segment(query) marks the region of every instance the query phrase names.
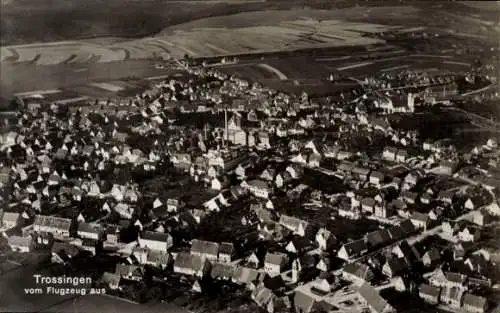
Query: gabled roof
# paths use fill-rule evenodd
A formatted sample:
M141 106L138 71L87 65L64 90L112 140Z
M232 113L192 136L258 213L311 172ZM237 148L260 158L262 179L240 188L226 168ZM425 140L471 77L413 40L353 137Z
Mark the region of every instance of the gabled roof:
M358 292L362 298L366 301L367 305L376 313L382 313L395 311L380 295L377 290L376 290L369 284L365 282L358 290Z
M360 254L361 252L367 250L368 248L364 240L363 239L359 239L345 244L343 246L349 256L352 256Z
M140 238L143 240L146 240L162 242L166 242L171 238L170 234L166 233L157 232L149 231L145 231L141 234Z
M222 263L215 263L212 265L211 276L213 278L231 278L234 274L235 269L234 265L230 264Z
M34 223L34 225L37 225L45 227L53 227L64 230L69 230L71 226L72 222L70 219L62 218L51 216L40 215L36 215Z
M179 253L176 258L174 263L174 267L185 268L197 271L202 269L205 264L205 262L200 256L187 253L182 252L184 253Z
M287 259L287 255L286 254L277 252L278 253L269 253L269 252L265 255L265 259L264 262L267 263L276 265L280 265Z
M347 264L344 268L343 272L353 275L363 280L368 281L373 277L373 274L371 270L367 265L356 262L355 262Z
M239 266L234 270L233 275L233 279L241 283L245 283L245 284L249 283L258 279L261 274L258 270L252 268L240 266Z
M0 223L1 221L6 222L16 222L19 220L20 214L21 213L9 212L3 212L3 216L2 217L2 213L0 210Z
M426 284L421 284L419 287L419 293L421 293L425 295L433 297L438 298L440 294L441 288L433 286Z
M96 234L99 234L99 230L97 229L98 225L86 223L83 222L78 224L78 232L84 232Z
M147 262L153 263L156 264L167 265L169 264L171 259L171 255L170 254L163 251L150 250L147 256Z
M25 237L17 236L13 235L15 236L11 236L8 238L8 242L9 246L18 246L29 247L31 244L31 237Z
M231 243L226 242L222 242L219 247L219 254L228 254L230 255L234 253L234 245Z
M219 244L214 242L207 241L195 239L192 241L191 252L192 253L208 254L212 255L217 256L219 251Z
M466 305L471 306L475 308L484 308L487 304L487 299L481 296L478 296L468 293L467 292L463 298L463 303L464 307Z

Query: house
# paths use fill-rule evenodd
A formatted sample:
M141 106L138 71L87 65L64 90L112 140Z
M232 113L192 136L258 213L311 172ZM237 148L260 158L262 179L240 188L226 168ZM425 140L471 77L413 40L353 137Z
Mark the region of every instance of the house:
M303 237L304 235L305 237L307 230L308 232L309 223L305 221L298 218L286 215L281 215L280 218L279 224L292 231L293 233Z
M399 162L404 162L408 159L409 155L407 151L405 150L398 150L396 154L396 161Z
M234 247L232 243L224 242L222 242L219 247L218 256L218 260L223 263L227 263L231 262L234 256L235 252L235 251Z
M453 309L458 310L459 310L462 304L462 300L464 292L463 289L456 287L447 287L447 286L442 289L440 296L440 302L448 306Z
M464 259L467 254L475 248L475 244L471 241L462 241L464 242L460 242L457 244L453 245L452 251L454 260L457 260Z
M468 267L471 272L474 272L482 276L486 276L490 265L488 260L481 254L472 254L465 260L464 264Z
M293 179L298 179L302 177L303 173L303 168L300 166L296 164L290 164L286 169L286 170L290 175Z
M309 155L308 161L308 165L311 167L319 167L322 159L321 155L313 153Z
M112 290L116 290L120 288L119 287L121 276L115 273L105 272L104 272L102 277L101 279L102 283L103 283L107 286Z
M479 211L474 213L473 218L474 225L475 224L480 226L484 226L492 222L492 218L490 214L485 210L481 210Z
M337 238L329 231L325 228L320 228L316 234L315 239L316 243L317 243L319 248L323 251L331 250L337 243Z
M438 193L438 195L437 199L443 203L449 205L451 205L453 200L454 194L454 192L450 190L443 190Z
M396 160L396 156L398 151L397 148L393 147L387 147L383 150L382 154L382 158L387 160L390 161L394 161Z
M173 246L173 239L171 235L167 233L156 232L150 231L143 231L138 238L139 246L147 248L153 250L161 251L165 252Z
M312 312L316 301L314 297L308 293L305 292L301 290L297 290L294 294L294 298L293 301L295 309L295 312L305 313L309 313Z
M17 236L13 235L15 236L9 236L7 242L9 246L13 251L25 253L30 252L31 248L32 241L31 237L25 237Z
M426 302L434 305L439 303L439 299L441 291L441 288L426 284L421 284L418 289L419 291L419 297Z
M265 256L264 263L264 269L267 274L272 277L274 277L280 274L288 263L288 257L286 254L277 252L273 253L268 252Z
M21 215L20 213L10 212L3 212L3 214L1 209L0 211L0 228L9 229L13 228L19 225L21 220Z
M210 274L213 279L221 279L228 280L232 278L234 274L235 269L236 269L234 264L226 263L221 263L217 262L212 265L211 272Z
M266 181L257 179L256 180L252 180L247 183L245 182L242 183L242 187L248 189L251 193L257 197L267 199L269 199L269 196L273 194L273 190L271 186Z
M173 199L171 198L167 200L167 211L170 212L177 212L185 206L185 203L182 201L178 199Z
M357 179L362 182L365 182L368 178L368 177L370 170L367 168L362 167L358 166L356 166L352 168L351 174Z
M101 231L98 229L99 225L86 223L82 222L83 223L78 223L78 227L77 234L82 238L86 238L90 239L99 240L101 237Z
M488 308L488 304L487 299L481 296L477 296L469 293L466 293L463 298L463 309L464 309L469 312L478 313L485 313Z
M274 181L276 174L276 170L272 168L268 168L264 170L259 177L263 180L268 181Z
M96 255L97 249L99 242L98 240L91 239L87 238L83 238L85 239L82 239L81 243L79 246L83 249L93 254L91 255Z
M365 235L365 240L369 248L376 248L384 246L392 242L392 239L388 230L386 229L378 229L380 230L373 231Z
M149 249L144 247L137 246L132 249L132 254L140 264L146 264L147 258L148 255L150 250Z
M55 236L66 237L70 237L71 232L73 228L73 221L70 219L62 218L51 216L40 215L36 215L33 225L33 230L37 232L50 232Z
M233 282L237 283L238 284L243 284L249 286L252 282L257 281L258 281L261 276L264 276L259 271L253 268L242 266L237 266L233 273L233 277L232 278Z
M75 257L80 254L81 250L74 245L64 242L56 242L58 241L54 242L51 249L52 255L52 261L55 262L59 263L63 263L70 259Z
M295 254L301 254L307 250L310 246L308 241L305 238L301 237L294 237L293 239L289 241L289 242L285 248L287 252Z
M361 208L363 212L369 213L373 213L374 211L375 205L376 203L374 199L369 197L366 197L361 200Z
M429 216L426 214L416 211L414 212L413 212L410 218L411 221L417 229L421 229L426 230L429 225Z
M370 174L369 179L369 183L374 185L378 186L384 182L385 176L382 172L378 171L372 171Z
M139 281L143 279L145 270L143 266L126 264L117 264L116 267L115 273L121 277L122 278L130 280Z
M361 299L360 300L361 302L370 308L371 312L376 313L394 313L397 311L382 298L376 289L372 287L369 283L364 283L358 290Z
M192 255L195 255L200 257L204 259L207 259L211 261L216 261L218 260L219 248L219 244L214 242L195 239L192 242L192 243L190 251Z
M360 239L345 244L340 248L337 254L337 257L346 261L350 262L354 259L361 256L367 252L368 248L364 239Z
M457 236L460 241L466 242L470 241L473 242L477 242L480 238L480 229L476 228L476 227L467 226L457 233Z
M167 268L172 263L173 259L171 255L167 252L155 250L149 250L147 256L147 258L145 263L149 265L156 266L163 269Z
M293 178L292 177L290 173L286 171L283 171L277 175L275 179L275 183L277 188L282 188L292 181Z
M360 285L366 282L368 282L374 279L374 274L370 268L370 267L364 264L356 262L347 264L342 271L342 278Z
M111 225L106 227L105 234L106 242L112 244L116 244L119 242L120 236L120 231L121 227L119 226L113 226Z
M174 272L191 276L203 277L210 270L210 266L206 259L199 256L200 255L195 255L188 253L179 253L176 257L174 263Z
M427 267L431 267L435 265L439 262L441 258L440 253L437 249L433 247L424 254L422 258L422 263Z
M411 204L415 204L418 198L418 194L414 192L407 191L403 191L402 194L403 199L406 203Z
M402 259L397 258L393 258L386 261L382 268L382 273L386 276L390 278L392 278L398 275L408 269L406 262Z
M256 303L259 307L263 308L269 313L273 313L274 311L274 306L273 302L276 297L270 289L266 288L263 284L259 284L252 292L251 297Z

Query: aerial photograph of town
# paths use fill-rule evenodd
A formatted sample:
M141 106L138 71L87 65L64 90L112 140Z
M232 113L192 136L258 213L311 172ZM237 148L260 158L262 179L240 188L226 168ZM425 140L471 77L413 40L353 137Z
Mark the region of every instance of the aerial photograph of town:
M119 313L500 313L500 1L348 0L0 0L0 312Z

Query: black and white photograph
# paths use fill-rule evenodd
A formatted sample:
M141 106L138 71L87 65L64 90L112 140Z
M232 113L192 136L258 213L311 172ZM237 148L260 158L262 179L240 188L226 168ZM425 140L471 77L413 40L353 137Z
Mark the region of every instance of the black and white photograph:
M0 0L0 313L500 313L500 1L350 0Z

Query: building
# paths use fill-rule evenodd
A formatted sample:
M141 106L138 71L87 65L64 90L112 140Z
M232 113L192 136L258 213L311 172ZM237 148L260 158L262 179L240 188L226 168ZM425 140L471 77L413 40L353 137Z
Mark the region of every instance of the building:
M174 272L176 273L183 274L191 276L203 277L210 270L210 266L208 262L203 258L198 255L194 255L187 253L179 253L176 257L174 263Z
M458 310L461 308L463 295L464 293L463 289L456 287L443 287L443 288L440 295L440 302L448 306L453 309Z
M364 283L358 290L358 292L361 297L360 301L370 308L373 313L394 313L397 311L381 297L377 290L367 283Z
M167 252L155 250L149 250L147 256L145 264L146 264L158 267L164 269L168 267L172 263L173 259L171 255Z
M20 213L10 212L2 212L0 209L0 228L9 229L13 228L19 225L21 219L21 215Z
M342 275L343 279L353 282L360 285L366 282L370 282L374 278L374 274L369 266L356 262L347 264L342 271Z
M464 309L469 312L478 313L485 313L488 308L488 304L487 299L481 296L477 296L469 293L466 293L463 298L463 309Z
M227 263L231 262L234 256L235 252L234 247L232 243L222 242L219 247L218 256L218 258L219 262L223 263Z
M8 244L10 248L14 251L21 252L23 253L30 252L32 242L31 237L11 236L8 239Z
M72 220L70 219L41 215L37 215L33 224L34 228L33 227L34 231L39 232L48 232L52 233L55 237L70 237L74 224Z
M190 251L192 255L195 255L207 260L212 261L216 261L218 260L219 248L219 243L195 239L192 242L191 249Z
M277 252L278 253L269 253L269 252L265 255L264 264L264 269L266 273L272 277L279 275L283 270L287 264L288 262L288 257L286 254Z
M279 224L290 230L294 233L300 236L305 236L306 232L308 229L309 223L305 221L298 218L286 215L281 215L280 218Z
M90 239L99 240L101 236L101 233L99 229L98 230L98 225L95 225L87 223L79 223L77 233L81 238L85 238Z
M442 288L433 286L426 284L421 284L419 287L419 297L426 302L432 304L438 304L441 291L441 289Z
M366 243L363 238L358 240L354 241L344 244L339 250L337 254L337 257L346 261L350 262L356 258L360 257L368 251L368 248Z
M428 215L426 214L415 211L416 212L413 212L410 219L416 228L426 230L429 225L430 219Z
M138 240L140 247L148 248L148 249L166 252L170 248L173 246L173 239L171 235L167 233L156 232L148 231L144 231L139 236Z
M257 180L252 180L248 182L243 182L241 185L242 187L247 189L255 196L260 198L269 199L270 195L274 194L273 193L273 189L267 181L256 179Z

